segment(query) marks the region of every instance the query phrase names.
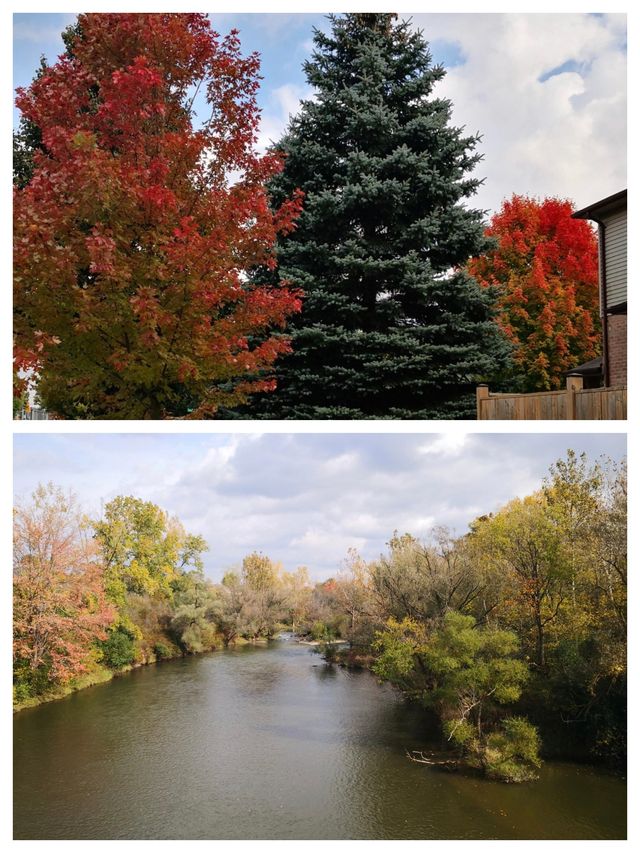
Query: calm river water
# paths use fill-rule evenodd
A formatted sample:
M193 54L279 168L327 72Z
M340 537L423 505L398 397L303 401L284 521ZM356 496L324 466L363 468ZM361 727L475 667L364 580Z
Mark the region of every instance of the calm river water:
M146 667L114 681L16 715L14 731L14 832L16 838L355 839L624 838L626 785L621 780L575 765L547 762L537 783L516 786L493 783L410 763L404 749L427 747L420 712L405 705L391 688L379 685L369 673L353 673L326 665L305 646L280 640L265 648L248 647Z

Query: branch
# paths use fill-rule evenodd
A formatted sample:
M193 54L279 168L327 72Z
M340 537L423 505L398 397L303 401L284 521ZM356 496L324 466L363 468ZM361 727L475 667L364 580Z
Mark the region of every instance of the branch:
M435 766L445 766L458 767L458 761L450 759L438 759L434 760L426 757L424 752L420 750L414 750L408 751L408 749L405 753L408 758L413 762Z

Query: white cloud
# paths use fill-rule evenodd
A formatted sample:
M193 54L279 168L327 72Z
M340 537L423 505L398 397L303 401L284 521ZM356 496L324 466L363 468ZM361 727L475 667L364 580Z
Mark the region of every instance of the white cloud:
M310 528L305 531L303 535L292 539L290 545L295 548L302 547L308 552L308 558L315 560L319 557L333 556L336 552L345 553L350 548L362 549L366 543L366 539L345 534L328 533L325 529Z
M232 481L234 477L234 472L232 463L242 441L247 441L246 436L233 436L227 443L209 448L206 452L202 460L189 469L178 474L181 484L200 483L204 477L210 485L218 485ZM171 485L178 484L173 480Z
M278 141L286 130L290 117L296 114L300 107L300 101L310 97L312 93L310 88L291 84L286 84L272 90L269 94L268 105L262 114L257 146L259 151L263 152L272 144Z
M470 438L469 434L457 433L449 433L440 435L417 449L420 454L432 454L459 455L467 444Z
M487 179L471 202L476 207L495 210L512 193L572 198L579 207L626 187L626 58L623 48L625 33L625 15L530 14L413 15L414 25L423 29L428 40L441 39L456 45L464 57L464 63L450 69L435 91L453 102L452 122L470 134L478 132L484 136L478 148L485 156L475 173ZM568 70L544 78L566 65Z
M354 452L348 452L329 459L323 463L323 468L327 474L332 475L343 474L353 470L358 465L358 454Z
M420 537L426 537L430 534L437 522L435 517L431 515L426 516L414 516L408 518L404 527L415 536Z

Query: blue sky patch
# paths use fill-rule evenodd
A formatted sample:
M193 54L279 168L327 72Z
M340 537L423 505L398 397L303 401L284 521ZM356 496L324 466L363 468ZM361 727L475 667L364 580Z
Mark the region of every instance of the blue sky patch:
M550 70L545 72L538 77L538 81L542 83L553 77L564 73L575 72L582 74L588 70L588 64L581 63L573 59L569 59L560 65Z

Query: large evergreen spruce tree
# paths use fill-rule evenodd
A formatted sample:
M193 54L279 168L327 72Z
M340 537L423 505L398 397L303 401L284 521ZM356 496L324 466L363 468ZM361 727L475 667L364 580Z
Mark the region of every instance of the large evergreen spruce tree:
M490 295L461 269L469 257L480 255L489 245L483 235L482 212L463 206L480 184L468 174L481 157L475 152L478 136L467 136L450 124L451 103L431 94L444 69L433 64L426 40L394 15L372 13L331 16L331 33L314 32L315 51L304 69L316 96L304 102L277 147L286 153L285 170L271 181L272 204L279 205L298 187L305 191L305 208L296 230L279 241L277 275L298 285L305 293L303 312L289 327L294 352L278 362L276 392L256 396L243 413L256 418L461 418L474 416L474 386L498 373L509 359L509 349L496 324Z

